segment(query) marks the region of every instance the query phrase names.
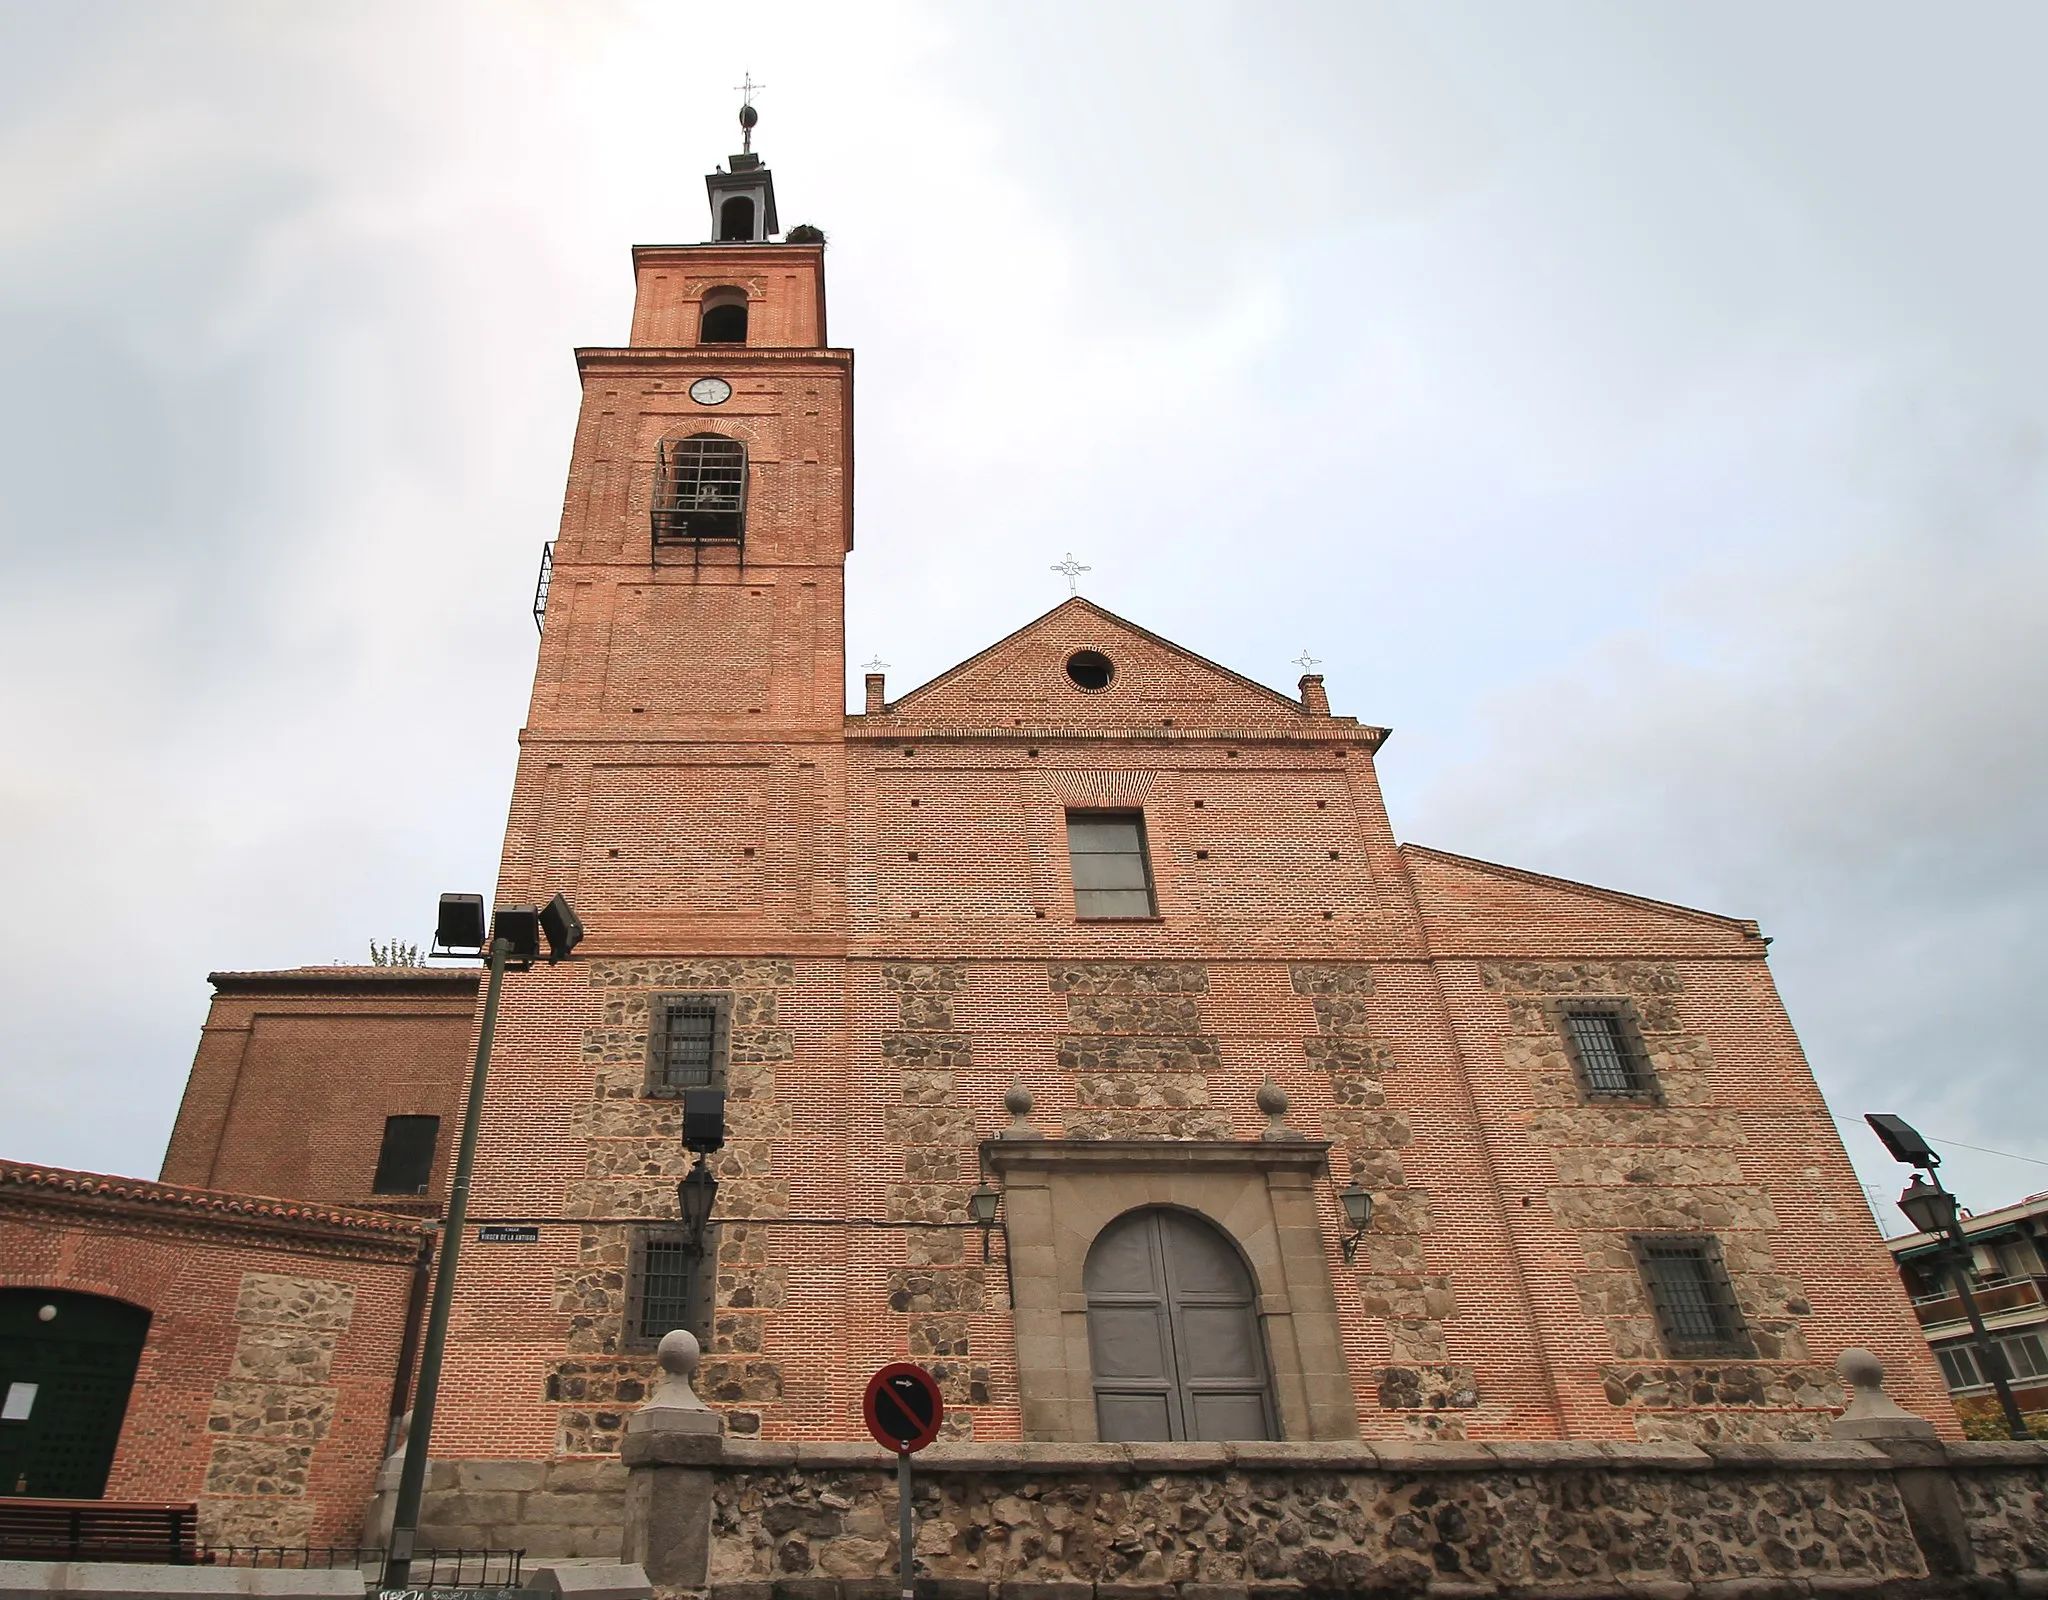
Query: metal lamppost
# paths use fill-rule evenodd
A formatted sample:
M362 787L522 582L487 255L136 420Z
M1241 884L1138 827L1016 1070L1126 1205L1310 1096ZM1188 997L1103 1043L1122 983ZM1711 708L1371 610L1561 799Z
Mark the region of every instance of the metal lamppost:
M1971 1325L1978 1364L1990 1378L2003 1410L2011 1438L2024 1440L2032 1437L2012 1392L2003 1352L1997 1348L1985 1325L1969 1284L1971 1248L1962 1224L1959 1200L1942 1186L1935 1171L1942 1159L1921 1135L1901 1118L1888 1114L1867 1114L1865 1119L1895 1159L1918 1170L1896 1204L1918 1230L1943 1240L1937 1258L1945 1267Z
M435 1404L446 1338L502 980L508 968L525 972L541 954L542 938L547 942L546 959L552 964L568 956L584 936L583 926L564 896L557 894L545 908L499 908L493 917L488 948L489 973L475 1059L462 1126L429 1319L419 1364L414 1400L383 1579L386 1589L405 1589L409 1584ZM482 896L453 894L440 897L434 955L472 957L485 952L484 902Z

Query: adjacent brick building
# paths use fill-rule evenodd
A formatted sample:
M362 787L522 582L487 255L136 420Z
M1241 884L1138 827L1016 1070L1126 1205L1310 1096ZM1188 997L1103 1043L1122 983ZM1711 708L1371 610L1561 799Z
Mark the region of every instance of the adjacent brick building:
M197 1503L202 1537L211 1544L353 1541L387 1441L392 1396L422 1244L420 1223L392 1215L231 1195L9 1162L0 1164L0 1335L19 1416L0 1439L8 1470L1 1494ZM109 1330L108 1307L131 1313Z
M866 1376L891 1359L921 1360L942 1380L954 1437L1803 1438L1840 1402L1831 1362L1847 1344L1877 1350L1904 1405L1944 1418L1943 1388L1776 993L1755 924L1395 842L1373 767L1387 730L1332 711L1319 677L1283 695L1076 597L905 695L870 675L862 714L844 711L844 564L853 546L853 354L828 342L822 241L801 228L775 243L770 175L748 154L712 179L718 244L637 248L630 342L577 352L584 394L497 892L506 905L568 895L589 930L575 960L507 979L472 1198L472 1221L518 1243L466 1239L437 1428L428 1539L535 1546L536 1519L561 1530L549 1554L616 1551L614 1451L665 1328L694 1326L708 1350L700 1388L742 1436L853 1439ZM380 1173L416 1172L435 1208L442 1166L397 1119L452 1118L466 1065L475 974L223 974L165 1177L400 1207ZM718 1204L703 1252L677 1225L683 1094L724 1089ZM404 1316L398 1257L352 1315L395 1369ZM968 1198L983 1183L1002 1196L995 1229L972 1224ZM1338 1189L1370 1194L1370 1226L1351 1237Z

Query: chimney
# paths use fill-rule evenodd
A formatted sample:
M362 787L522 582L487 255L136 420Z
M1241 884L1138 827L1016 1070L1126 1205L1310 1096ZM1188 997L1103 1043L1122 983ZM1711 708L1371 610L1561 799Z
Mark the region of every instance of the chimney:
M1329 717L1330 710L1321 674L1304 674L1299 681L1299 694L1304 710L1312 716Z
M865 675L865 715L880 715L886 711L884 689L885 677L881 672L870 672Z

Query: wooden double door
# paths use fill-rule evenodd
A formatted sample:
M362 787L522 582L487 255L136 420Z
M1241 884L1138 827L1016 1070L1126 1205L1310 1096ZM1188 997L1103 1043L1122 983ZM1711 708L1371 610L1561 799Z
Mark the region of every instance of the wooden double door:
M1084 1274L1099 1439L1115 1441L1268 1439L1278 1435L1252 1276L1235 1248L1212 1224L1190 1213L1162 1207L1129 1212L1106 1226L1090 1249Z

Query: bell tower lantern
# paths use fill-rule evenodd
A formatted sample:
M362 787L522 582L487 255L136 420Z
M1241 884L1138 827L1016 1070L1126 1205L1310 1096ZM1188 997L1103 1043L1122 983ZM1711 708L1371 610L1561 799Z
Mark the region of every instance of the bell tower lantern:
M751 137L759 115L751 103L751 92L756 86L747 81L748 98L740 108L739 119L743 132L743 151L729 157L729 170L719 170L705 176L712 221L712 241L719 243L766 243L780 231L771 172L751 150Z

